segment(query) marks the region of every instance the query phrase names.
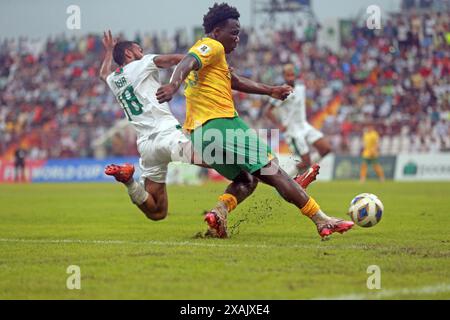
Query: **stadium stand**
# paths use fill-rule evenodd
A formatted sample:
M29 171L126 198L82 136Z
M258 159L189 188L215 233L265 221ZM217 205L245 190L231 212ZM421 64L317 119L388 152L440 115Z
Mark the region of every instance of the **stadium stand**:
M420 14L403 12L401 16L393 14L381 30L370 30L354 22L348 39L344 40L341 51L337 53L319 46L308 38L303 29L259 30L242 30L240 46L230 59L230 65L242 75L268 83L281 83L281 65L290 62L297 66L300 78L306 83L309 118L329 136L335 151L339 154L358 155L361 149L360 137L365 123L374 122L381 135L381 151L384 156L401 152L450 152L450 98L449 15L438 12ZM122 110L97 75L103 52L100 35L88 35L84 37L69 39L62 35L47 40L19 39L4 39L0 41L0 151L0 157L12 158L15 149L20 145L26 148L30 159L137 155L133 130L110 130L124 117ZM165 33L136 35L135 40L140 42L146 51L159 53L186 52L190 41L185 32L180 30L170 37ZM266 128L271 125L261 117L266 101L259 97L236 93L235 100L239 113L256 128ZM184 117L184 99L180 93L170 104L174 114L182 122ZM169 72L161 72L163 81L167 80ZM103 141L100 153L98 141Z

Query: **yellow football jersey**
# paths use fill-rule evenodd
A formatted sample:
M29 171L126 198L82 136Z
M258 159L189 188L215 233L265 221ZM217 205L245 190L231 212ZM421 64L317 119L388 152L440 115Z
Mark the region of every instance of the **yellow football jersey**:
M377 158L379 154L378 150L379 140L379 135L375 130L371 130L366 132L365 132L363 136L363 141L364 147L362 155L363 158Z
M186 130L192 130L200 126L210 119L221 118L231 118L237 115L236 113L233 101L231 87L231 74L226 59L224 47L220 42L210 38L204 38L200 40L190 49L188 54L193 56L198 62L200 66L197 71L192 71L188 76L185 82L186 110L186 118L184 126Z

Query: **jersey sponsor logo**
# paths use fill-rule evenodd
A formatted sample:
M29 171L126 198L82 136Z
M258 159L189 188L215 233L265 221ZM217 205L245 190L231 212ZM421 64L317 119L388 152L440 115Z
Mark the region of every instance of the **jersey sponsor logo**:
M196 49L200 52L200 54L204 56L208 54L211 50L211 49L208 45L204 44L203 44Z

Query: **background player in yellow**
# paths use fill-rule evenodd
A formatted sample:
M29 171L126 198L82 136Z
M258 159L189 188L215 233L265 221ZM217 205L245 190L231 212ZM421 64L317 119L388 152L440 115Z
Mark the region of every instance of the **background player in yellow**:
M379 163L378 159L379 155L379 135L375 128L374 124L370 124L366 126L365 131L363 135L363 142L362 161L360 173L360 181L365 183L367 176L368 166L369 164L373 165L374 170L382 183L384 180L384 172L382 167Z
M220 198L216 207L206 214L205 219L209 227L219 237L227 237L227 215L254 191L259 180L274 187L285 200L297 206L302 213L314 222L321 238L336 232L342 233L352 228L353 222L330 217L320 210L319 205L290 177L278 166L266 144L259 139L256 133L246 135L244 140L228 139L228 132L249 132L249 128L236 112L232 98L232 89L248 93L266 95L283 101L293 91L290 86L272 86L256 82L239 76L229 69L225 54L230 54L238 45L240 32L239 11L225 3L220 4L216 3L204 17L203 25L205 30L206 37L196 43L175 70L169 83L160 87L155 95L160 103L170 101L186 78L185 90L187 109L185 128L191 132L191 139L197 154L201 154L205 162L232 182ZM225 154L227 162L208 161L204 155L210 150L214 150L216 154ZM205 132L220 132L222 136L212 140L207 139ZM242 158L244 162L230 161Z

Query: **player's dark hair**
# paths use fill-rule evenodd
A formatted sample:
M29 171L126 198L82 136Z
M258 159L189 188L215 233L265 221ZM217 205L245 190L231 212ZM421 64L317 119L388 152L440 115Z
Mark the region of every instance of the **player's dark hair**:
M215 27L219 27L224 25L228 19L232 19L239 20L240 14L236 8L230 6L226 3L219 4L215 3L213 7L211 7L206 15L205 14L203 20L203 24L205 35L213 31Z
M131 48L133 44L137 44L136 42L130 41L120 41L114 46L113 53L113 58L115 62L116 63L121 66L125 63L125 50Z

